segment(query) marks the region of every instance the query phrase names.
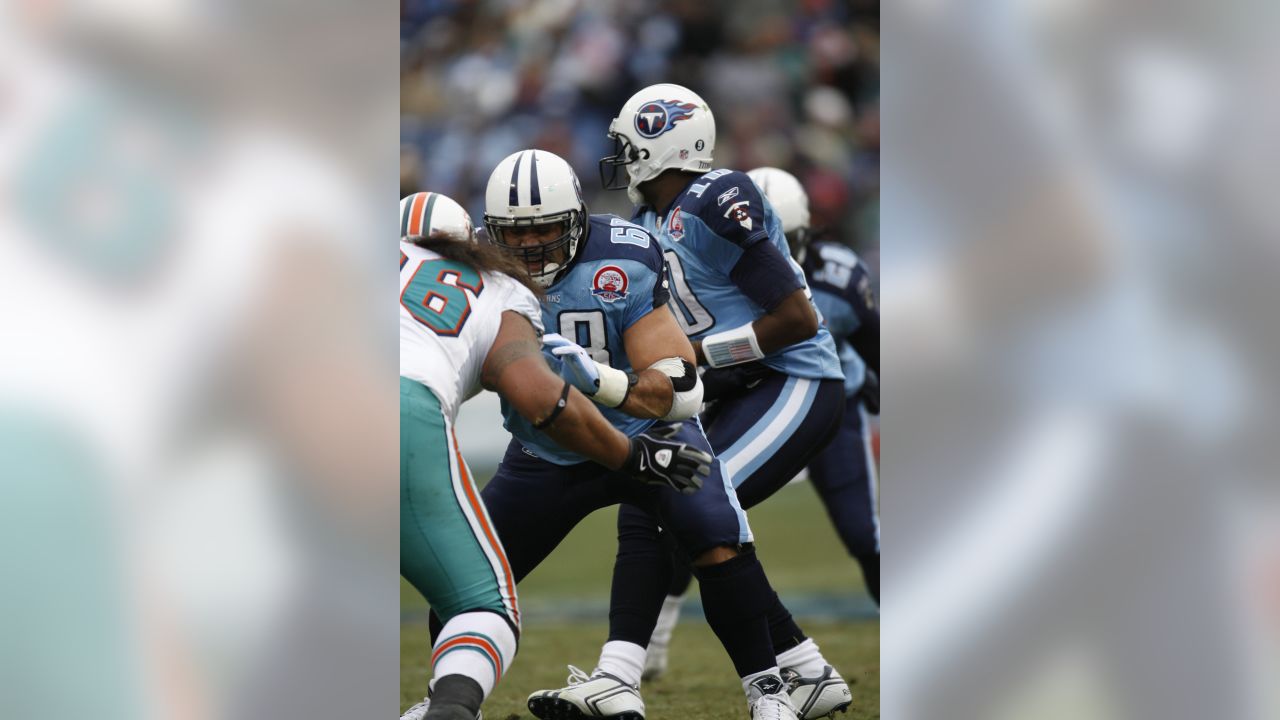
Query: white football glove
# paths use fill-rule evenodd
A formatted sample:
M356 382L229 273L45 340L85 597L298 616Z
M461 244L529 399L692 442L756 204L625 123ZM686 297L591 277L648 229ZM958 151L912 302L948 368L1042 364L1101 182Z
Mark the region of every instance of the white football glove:
M556 333L547 333L542 336L543 345L550 349L552 353L562 361L562 373L565 379L586 395L593 396L598 392L600 385L600 375L595 362L584 348Z
M561 375L580 391L597 402L608 407L616 407L624 402L634 382L635 376L596 362L584 348L556 333L546 333L542 339L543 345L550 349L553 355L561 360Z

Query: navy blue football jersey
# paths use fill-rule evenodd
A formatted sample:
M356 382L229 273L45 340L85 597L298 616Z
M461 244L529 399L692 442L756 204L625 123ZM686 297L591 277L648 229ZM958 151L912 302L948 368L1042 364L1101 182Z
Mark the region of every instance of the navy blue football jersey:
M868 269L852 249L837 243L822 242L813 244L806 253L803 267L816 305L820 308L827 327L839 346L839 356L845 373L847 394L852 395L858 391L865 379L867 365L850 344L849 339L872 314L878 314Z
M671 210L662 217L650 206L639 207L633 219L658 237L667 260L671 284L670 307L684 331L693 341L755 321L796 289L806 288L804 272L792 259L778 219L758 187L743 173L719 168L701 176L674 200ZM842 378L834 341L824 326L814 337L770 353L761 362L777 371L800 378ZM747 253L751 255L746 263L738 263ZM755 247L760 244L771 244L773 248Z
M543 322L547 332L558 333L586 349L595 361L626 372L633 372L622 338L626 330L653 310L667 303L669 297L661 248L651 234L637 225L614 215L590 215L585 241L568 272L547 289L541 306ZM583 463L587 458L563 449L502 401L506 428L529 450L539 457L560 465ZM599 411L618 429L629 436L637 436L653 424L653 420L635 418L616 409L599 406ZM559 373L563 361L547 352L543 352L549 364Z

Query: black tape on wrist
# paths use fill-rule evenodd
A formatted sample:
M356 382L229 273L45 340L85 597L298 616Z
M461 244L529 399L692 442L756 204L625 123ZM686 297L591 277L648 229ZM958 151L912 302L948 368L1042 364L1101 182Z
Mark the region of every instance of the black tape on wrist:
M567 399L572 385L566 380L558 400L550 415L546 418L538 422L534 423L533 427L538 430L542 430L550 426L564 410L567 406Z
M628 372L627 374L628 385L622 401L615 407L620 407L626 403L632 390L639 383L639 377L637 373Z

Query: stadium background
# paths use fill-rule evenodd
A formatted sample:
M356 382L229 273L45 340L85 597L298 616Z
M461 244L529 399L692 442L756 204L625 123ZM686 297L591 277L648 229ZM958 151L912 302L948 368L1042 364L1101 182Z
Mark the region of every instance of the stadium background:
M453 2L405 0L401 4L401 195L424 189L442 192L460 201L478 222L483 213L483 191L492 168L507 154L529 146L553 151L567 159L579 174L590 210L631 216L626 193L601 190L596 162L613 147L604 134L611 118L634 91L655 82L678 82L700 93L712 107L717 119L717 165L745 170L764 165L786 168L802 180L809 191L814 228L855 248L879 276L879 4L865 1L744 2ZM797 482L750 514L759 548L775 586L854 687L853 719L879 717L879 640L875 606L865 594L856 564L845 554L810 486ZM527 623L519 660L487 705L487 715L527 717L522 698L536 688L563 685L566 662L591 668L605 634L615 511L609 508L590 517L520 588ZM703 620L695 597L691 597L673 644L671 673L644 688L651 717L739 718L742 701L727 659ZM458 425L460 442L478 477L489 477L509 437L500 427L496 398L486 392L465 406ZM429 650L423 601L402 583L401 702L405 708L424 694Z

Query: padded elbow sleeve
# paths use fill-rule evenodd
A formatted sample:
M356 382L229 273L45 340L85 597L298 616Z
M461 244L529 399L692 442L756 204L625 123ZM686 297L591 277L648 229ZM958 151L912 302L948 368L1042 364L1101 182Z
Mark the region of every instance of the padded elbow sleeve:
M683 420L696 416L701 408L703 396L703 386L695 367L681 357L663 358L649 367L671 377L673 389L673 401L671 409L662 420Z

